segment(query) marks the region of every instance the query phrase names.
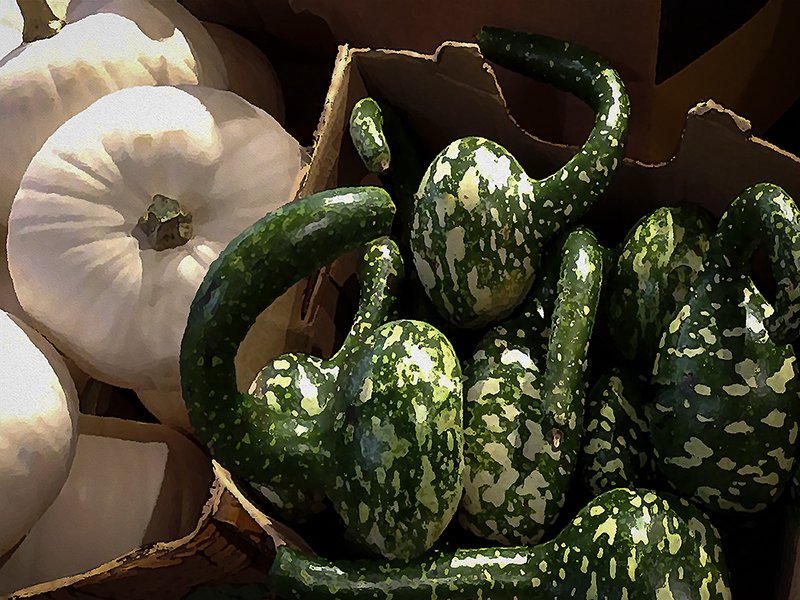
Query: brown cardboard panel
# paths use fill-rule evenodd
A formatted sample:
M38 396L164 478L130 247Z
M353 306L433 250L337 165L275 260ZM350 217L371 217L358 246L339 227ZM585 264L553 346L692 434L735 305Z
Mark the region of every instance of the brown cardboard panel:
M82 429L95 435L142 442L166 442L170 448L165 478L148 532L148 538L158 540L171 533L169 539L148 544L87 572L32 586L14 593L9 598L86 599L180 599L196 585L225 581L246 583L260 581L268 569L276 545L287 543L307 549L303 542L287 528L259 513L237 488L226 471L214 462L209 462L199 448L179 433L157 424L145 424L107 417L81 416Z

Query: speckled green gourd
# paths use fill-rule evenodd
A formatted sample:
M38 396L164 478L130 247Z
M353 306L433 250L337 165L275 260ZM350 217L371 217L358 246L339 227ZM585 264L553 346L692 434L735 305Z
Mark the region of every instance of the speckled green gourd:
M642 218L626 236L610 282L610 293L607 310L610 335L623 357L650 370L662 333L680 306L685 302L691 285L700 271L715 228L713 217L699 206L686 205L679 207L661 207Z
M414 562L330 561L303 554L286 546L280 546L266 582L281 598L311 600L334 598L358 600L476 600L562 600L567 598L609 600L731 600L729 578L717 531L704 514L684 500L668 495L619 488L605 493L592 501L551 541L537 546L465 550L435 554Z
M478 37L479 49L490 60L573 93L593 107L597 115L594 127L580 151L558 171L542 180L531 179L514 157L501 145L482 137L471 136L454 141L441 151L427 168L417 191L410 233L410 243L417 272L428 296L444 318L462 328L481 328L505 318L521 304L531 288L542 245L565 226L579 219L606 189L623 156L628 126L629 102L622 80L604 59L579 46L538 35L519 33L497 28L483 28Z
M263 459L272 447L272 436L268 433L272 416L264 401L237 389L234 359L239 346L259 314L292 285L338 257L388 233L394 214L394 207L388 194L378 187L334 189L296 200L267 215L231 241L210 267L192 303L182 342L180 361L182 390L192 424L200 441L206 445L216 459L236 476L258 484L269 483L271 465Z
M530 307L519 317L495 327L479 343L470 361L465 364L465 447L464 496L459 514L460 523L475 535L507 545L537 543L557 518L577 462L582 436L586 361L603 275L603 251L591 231L580 229L570 233L557 255L548 257L561 266L553 309L535 293Z
M586 407L586 423L580 460L580 475L587 490L595 496L613 488L622 487L640 488L650 485L655 469L649 437L649 428L643 408L646 397L645 385L628 371L617 368L599 378L592 388Z
M797 337L800 288L800 214L794 202L779 186L760 184L749 188L733 201L722 218L709 249L703 272L697 277L689 297L664 332L654 366L655 402L647 407L652 442L659 468L678 492L712 509L751 512L761 510L777 499L790 478L796 458L800 410L798 376L794 351L786 343ZM749 269L752 252L762 243L767 246L777 288L775 304L770 305L745 273Z
M354 359L338 393L348 406L335 425L337 474L327 493L335 509L345 522L349 536L374 552L388 558L412 558L429 549L443 532L455 513L462 493L463 447L463 410L461 366L449 341L434 327L422 321L398 320L382 326L363 341L364 351Z
M380 106L371 98L363 98L354 105L349 122L349 132L360 157L370 172L379 173L387 169L391 161L391 152L386 138L383 131L383 116Z
M402 258L395 243L386 236L368 244L359 272L360 300L353 324L339 350L327 360L315 356L293 353L284 354L271 361L258 373L248 392L260 402L271 445L265 459L269 461L271 480L257 487L273 504L284 517L298 521L324 508L326 472L333 467L331 437L336 414L341 408L335 401L339 373L348 369L352 356L361 349L365 339L388 319L403 272Z

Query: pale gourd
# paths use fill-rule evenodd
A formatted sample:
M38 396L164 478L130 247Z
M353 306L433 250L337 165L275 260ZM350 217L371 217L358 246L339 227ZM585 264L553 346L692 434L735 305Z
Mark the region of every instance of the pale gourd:
M0 59L0 127L5 141L0 147L0 223L6 223L10 206L25 170L36 152L57 127L104 95L122 88L146 85L197 84L226 89L227 76L221 55L202 24L174 0L73 0L68 7L65 25L53 35L27 33L33 41L25 42ZM47 22L48 7L44 0L20 0L28 26L36 20Z
M0 529L0 556L7 554L23 537L58 495L68 475L74 456L77 438L78 396L66 366L54 347L31 327L13 315L0 311L0 414Z
M282 88L274 68L268 58L251 42L229 29L216 23L204 22L206 28L222 54L228 76L228 89L269 113L282 125L285 121L285 108Z
M271 116L231 92L198 86L151 86L126 89L105 96L60 127L37 153L25 174L11 210L8 237L9 270L22 308L56 346L94 379L138 391L146 407L163 423L187 423L184 406L179 400L180 382L178 360L190 304L211 263L233 238L264 215L291 200L304 156L299 144ZM172 405L146 399L174 392Z

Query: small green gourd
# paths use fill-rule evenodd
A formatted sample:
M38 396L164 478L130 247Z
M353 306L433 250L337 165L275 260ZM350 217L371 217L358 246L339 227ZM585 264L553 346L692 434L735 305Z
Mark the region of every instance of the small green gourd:
M459 517L461 524L474 534L507 545L537 543L556 519L563 505L581 447L587 356L603 276L603 250L591 232L580 228L570 233L559 252L551 254L543 271L552 272L552 264L560 265L557 287L546 277L536 281L541 289L534 293L531 305L518 317L495 327L480 341L471 359L465 365L465 446L464 497Z
M477 38L482 54L501 65L534 77L577 95L594 109L597 115L594 127L578 153L558 171L542 180L532 179L507 149L484 137L471 136L454 141L441 151L427 168L418 189L410 227L410 244L416 270L424 289L441 316L460 328L482 328L507 317L520 305L531 289L542 246L562 228L580 218L605 190L622 159L627 134L629 105L623 82L606 60L582 47L543 36L515 32L498 28L483 28Z
M692 204L676 207L661 207L651 212L637 222L626 236L609 282L610 291L607 310L609 331L616 346L624 358L650 372L662 333L678 309L686 300L691 285L703 267L703 262L715 229L715 223L711 214L701 207Z
M649 427L642 407L647 399L646 384L625 369L616 368L600 377L591 389L586 407L586 424L582 446L579 471L584 487L594 496L617 487L649 487L654 477L655 470L649 436Z
M659 468L678 492L714 510L756 512L774 502L788 483L796 460L800 410L798 376L795 354L788 343L797 337L800 321L800 214L793 200L778 186L760 183L745 190L726 210L710 243L703 270L695 280L689 296L668 325L661 340L653 372L656 399L647 408L653 446ZM777 291L774 303L768 303L747 275L754 250L763 243L768 249Z
M617 599L646 600L677 598L684 600L731 600L729 578L717 531L704 514L684 500L669 495L619 488L595 497L552 541L531 547L489 548L437 553L412 562L330 561L307 555L286 546L280 546L267 578L267 586L283 598L309 600L336 598L352 600L472 600L480 598L495 600Z

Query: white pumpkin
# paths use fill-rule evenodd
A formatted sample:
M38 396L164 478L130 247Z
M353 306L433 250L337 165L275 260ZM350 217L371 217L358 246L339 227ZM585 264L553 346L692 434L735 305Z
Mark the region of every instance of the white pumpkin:
M228 89L269 113L282 125L285 121L285 106L281 85L273 66L266 56L251 42L229 29L216 23L203 22L222 55L228 75Z
M180 345L191 302L210 264L234 237L264 215L291 200L304 156L299 145L271 116L231 92L197 86L131 88L108 95L68 121L50 137L28 167L11 210L8 238L8 265L21 306L54 344L94 379L139 391L180 392L179 363ZM140 221L157 196L171 198L192 218L192 231L185 244L158 250L145 238ZM165 423L164 411L145 402L145 406Z
M67 11L67 24L51 37L23 44L0 59L0 127L5 141L0 146L0 223L6 223L10 206L24 172L35 153L58 126L102 96L122 88L144 85L199 84L222 88L227 87L227 76L221 55L202 24L174 0L72 0ZM35 14L41 0L25 0L26 15Z
M0 556L4 555L19 542L57 496L67 478L74 456L77 437L78 395L66 366L56 350L38 333L15 316L0 311L0 508Z
M211 465L201 450L189 440L162 426L81 414L75 457L67 480L58 496L31 529L22 543L0 568L0 597L32 585L88 571L145 545L178 539L188 534L196 527L212 481Z

